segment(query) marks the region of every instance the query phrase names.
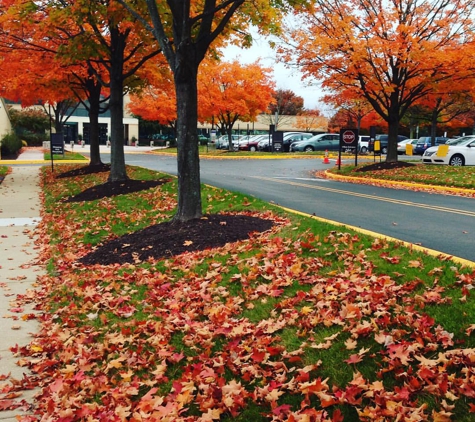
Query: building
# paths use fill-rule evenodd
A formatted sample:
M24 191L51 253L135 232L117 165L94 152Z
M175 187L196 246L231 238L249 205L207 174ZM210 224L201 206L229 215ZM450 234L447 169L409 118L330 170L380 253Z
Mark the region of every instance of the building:
M242 134L258 132L269 132L271 125L276 125L275 130L285 132L294 131L301 132L324 133L328 131L328 119L324 117L310 118L306 122L304 117L300 116L284 115L277 116L266 114L259 114L255 122L248 122L236 121L233 127L233 131L236 133ZM198 128L199 130L207 132L213 129L212 125L208 123L199 123Z
M64 124L64 137L66 143L74 142L77 143L80 139L84 140L88 145L89 141L89 126L90 126L88 113L84 105L80 103L75 108L68 111L69 116ZM139 133L139 121L130 114L126 106L129 100L127 95L124 99L124 116L123 120L124 134L124 140L127 145L131 145L133 141L138 139ZM111 131L110 111L107 111L99 116L100 143L105 145L109 138ZM18 103L8 102L8 105L14 108L21 109L21 104ZM40 108L48 113L48 108L40 105L32 107ZM3 128L1 117L1 109L0 112L0 133Z

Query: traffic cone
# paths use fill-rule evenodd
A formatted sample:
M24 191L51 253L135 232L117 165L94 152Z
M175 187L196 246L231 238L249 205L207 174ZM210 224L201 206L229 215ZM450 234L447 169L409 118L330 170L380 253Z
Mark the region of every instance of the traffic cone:
M335 164L336 165L341 165L341 161L340 158L337 158Z
M326 149L324 158L323 163L326 164L330 164L330 162L328 156L328 149L327 151Z

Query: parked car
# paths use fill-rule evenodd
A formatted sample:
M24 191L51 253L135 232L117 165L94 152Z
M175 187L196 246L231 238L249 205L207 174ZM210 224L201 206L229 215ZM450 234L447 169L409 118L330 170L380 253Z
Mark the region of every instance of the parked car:
M290 145L295 142L311 138L314 134L302 132L284 132L283 137L283 145L282 147L284 152L290 152ZM260 141L258 147L259 151L272 151L272 137L268 137Z
M253 135L245 136L239 140L238 145L238 150L245 151L253 151L251 152L257 151L259 141L264 139L264 140L269 138L269 135L265 134L263 135Z
M302 141L294 142L290 147L290 152L303 151L307 152L316 151L338 151L340 142L340 135L331 133L325 133L323 134L319 134L314 136L309 139Z
M229 140L228 135L223 135L217 139L215 143L216 149L229 149ZM233 143L235 142L233 141L238 141L242 136L243 135L231 135Z
M313 133L286 133L288 134L284 134L283 143L283 148L284 152L289 152L290 150L290 146L294 143L299 141L303 141L309 139L313 137Z
M404 139L406 140L399 141L397 145L397 151L399 155L403 155L406 154L406 146L407 144L411 144L413 149L412 150L414 155L414 150L415 146L418 141L418 139Z
M374 152L374 142L379 140L380 144L380 152L383 154L387 154L388 148L388 138L389 136L385 134L378 134L373 141L371 138L368 144L368 151L370 152ZM398 135L398 142L407 139L407 137L403 135Z
M368 136L360 135L359 138L358 145L358 149L359 153L364 154L366 154L368 151L368 146L370 138L370 136Z
M429 136L425 136L427 137L420 137L414 149L414 154L419 155L423 155L426 149L432 146L431 141L431 137ZM444 137L436 137L435 140L435 145L433 146L439 146L437 145L445 144L448 140L450 138Z
M433 164L457 166L471 165L475 165L475 135L470 135L456 139L445 145L447 149L447 153L443 156L436 155L441 145L427 148L422 157L422 162L428 164Z

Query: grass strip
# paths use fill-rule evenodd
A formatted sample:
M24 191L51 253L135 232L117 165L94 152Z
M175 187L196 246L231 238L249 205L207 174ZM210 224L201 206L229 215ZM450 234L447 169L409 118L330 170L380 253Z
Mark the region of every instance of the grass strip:
M375 238L300 215L289 214L270 204L238 193L202 186L203 209L208 213L241 212L274 219L278 223L272 231L221 247L162 259L108 266L81 266L76 261L98 244L148 225L168 220L173 213L176 196L175 179L152 190L85 203L67 203L62 200L87 188L104 183L107 173L58 179L45 167L42 174L45 214L40 227L45 244L44 257L49 259L50 275L42 280L40 308L45 312L42 331L34 340L34 367L46 382L37 412L54 420L67 412L99 420L102 415L133 420L231 420L368 420L441 420L448 415L459 422L473 420L471 412L475 409L473 350L475 343L473 320L475 301L471 293L475 278L473 268L461 266L443 257L432 257L398 243ZM136 167L128 167L129 177L140 179L171 177Z

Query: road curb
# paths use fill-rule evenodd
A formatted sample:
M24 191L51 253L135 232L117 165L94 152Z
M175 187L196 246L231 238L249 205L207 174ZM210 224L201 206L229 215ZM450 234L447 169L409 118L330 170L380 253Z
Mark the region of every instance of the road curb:
M368 235L376 238L383 239L397 243L409 248L429 255L435 257L443 257L461 265L471 268L475 268L475 262L471 261L452 255L418 245L375 232L357 227L331 220L305 213L289 208L281 206L277 206L287 212L311 218L318 221L350 229L365 235Z
M410 182L395 181L391 181L382 179L347 176L340 175L332 173L327 170L324 171L325 176L329 179L338 180L348 182L356 182L364 184L376 184L389 187L399 186L413 189L415 188L427 190L433 190L442 192L446 192L464 194L468 196L475 196L475 190L460 188L456 188L440 186L436 185L422 184Z

